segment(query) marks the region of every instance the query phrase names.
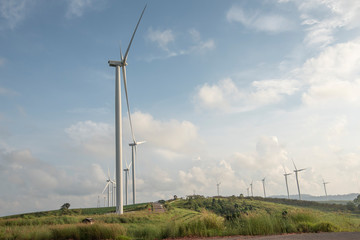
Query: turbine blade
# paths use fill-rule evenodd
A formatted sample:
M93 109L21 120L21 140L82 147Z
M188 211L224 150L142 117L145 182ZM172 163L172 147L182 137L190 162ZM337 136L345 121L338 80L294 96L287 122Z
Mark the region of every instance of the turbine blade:
M121 43L119 44L120 46L120 61L123 61L123 56L121 48Z
M301 169L299 169L298 172L305 170L307 169L305 168Z
M132 164L132 161L131 161L128 167L128 169L130 169Z
M293 160L292 158L292 160L295 170L297 170L296 166Z
M125 54L124 59L124 64L126 64L126 61L128 56L129 50L131 46L132 42L138 27L143 15L145 10L147 6L146 4L143 10L136 26L131 39Z
M110 171L108 166L108 179L110 179Z
M127 107L129 120L131 130L132 138L133 142L136 142L133 129L131 116L129 103L128 96L127 86L126 75L126 68L123 64L122 68L123 72L122 70L123 76L124 86L126 98Z
M103 194L104 192L110 183L111 182L107 182L107 183L103 191L102 192Z
M125 162L126 166L125 164L126 168L126 169L130 168L128 166L128 164L125 157Z
M140 145L141 144L146 143L146 141L139 141L141 142L136 142L136 145Z

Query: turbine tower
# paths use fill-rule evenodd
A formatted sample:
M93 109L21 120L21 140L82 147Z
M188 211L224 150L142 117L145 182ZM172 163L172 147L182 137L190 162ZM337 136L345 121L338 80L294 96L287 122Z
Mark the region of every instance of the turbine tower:
M294 170L296 178L297 185L299 197L299 200L301 200L301 196L299 184L298 177L298 172L300 172L306 169L306 168L301 169L297 169L295 164L293 160L292 160L295 170Z
M251 194L253 198L253 180L250 185L251 190Z
M123 57L121 53L121 61L115 61L109 60L108 63L110 67L116 67L115 100L115 126L116 144L115 142L116 148L116 160L115 158L116 166L116 214L123 214L123 200L122 169L122 132L121 109L121 94L120 71L121 66L123 75L125 83L126 73L127 57L134 37L136 32L145 10L147 6L145 6L138 21L129 44L124 57Z
M266 198L265 184L265 176L262 180L263 188L264 194L264 198Z
M221 183L222 182L217 182L216 186L217 184L217 196L220 196L219 191L219 187Z
M284 174L283 174L285 178L286 187L287 191L288 199L290 199L289 195L289 191L288 186L287 176L291 175L293 173L286 173L286 171L284 167L283 166L284 172Z
M327 200L328 197L326 188L326 184L330 183L329 182L325 182L323 178L322 181L323 179L323 183L325 194Z
M247 189L247 193L248 197L250 196L249 191L249 186Z

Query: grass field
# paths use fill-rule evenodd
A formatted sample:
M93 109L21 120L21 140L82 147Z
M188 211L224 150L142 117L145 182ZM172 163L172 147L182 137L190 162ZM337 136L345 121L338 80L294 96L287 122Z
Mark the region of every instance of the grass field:
M0 239L52 239L57 240L66 239L158 239L191 236L258 235L300 232L354 231L360 231L360 215L345 211L318 210L316 206L299 207L294 204L277 203L256 199L231 197L225 198L210 198L196 197L185 200L181 199L165 202L167 211L163 213L151 212L151 204L138 204L124 207L125 213L121 216L114 214L115 208L103 208L75 209L64 212L60 210L25 214L0 218ZM80 223L86 217L94 218L95 222L93 225Z

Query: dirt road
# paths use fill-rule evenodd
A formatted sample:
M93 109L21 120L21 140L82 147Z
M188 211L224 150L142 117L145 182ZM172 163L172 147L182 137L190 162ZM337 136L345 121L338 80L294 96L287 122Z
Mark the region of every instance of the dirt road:
M285 240L359 240L360 238L360 232L338 232L334 233L317 233L295 234L278 235L268 236L240 236L222 237L200 238L191 238L191 240L278 240L276 239Z

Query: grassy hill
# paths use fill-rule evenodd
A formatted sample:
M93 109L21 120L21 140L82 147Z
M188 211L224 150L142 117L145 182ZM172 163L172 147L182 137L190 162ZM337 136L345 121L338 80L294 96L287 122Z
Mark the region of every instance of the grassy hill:
M221 198L205 198L201 196L193 196L186 199L180 199L167 201L163 203L167 211L163 212L152 211L152 205L148 203L128 206L124 206L125 213L120 216L113 214L115 208L72 209L65 211L60 210L25 214L0 218L0 239L88 239L157 239L191 236L257 235L276 234L298 232L340 231L360 231L360 215L342 208L337 208L331 204L325 208L319 206L311 202L291 200L279 200L257 198L257 199L233 197ZM95 223L91 225L81 223L86 216L94 219Z

